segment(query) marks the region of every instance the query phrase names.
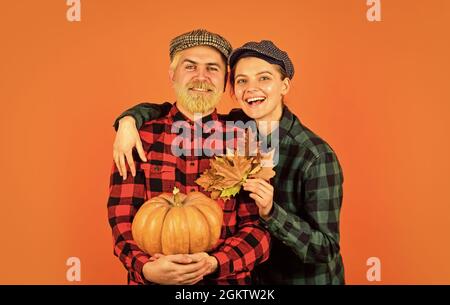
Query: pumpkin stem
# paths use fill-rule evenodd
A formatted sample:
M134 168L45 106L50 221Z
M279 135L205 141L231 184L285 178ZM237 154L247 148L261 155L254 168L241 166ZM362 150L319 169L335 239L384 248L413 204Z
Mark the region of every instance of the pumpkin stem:
M182 206L182 205L180 201L179 194L180 190L176 187L174 187L173 191L174 201L174 205L177 206Z

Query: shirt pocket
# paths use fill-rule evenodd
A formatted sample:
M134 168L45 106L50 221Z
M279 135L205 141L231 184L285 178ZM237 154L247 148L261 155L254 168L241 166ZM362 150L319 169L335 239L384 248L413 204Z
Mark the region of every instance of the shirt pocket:
M169 165L162 165L147 163L141 164L141 166L146 174L146 184L147 192L150 198L158 195L164 192L172 193L173 189L175 185L175 166Z
M149 164L149 168L150 176L153 176L157 177L159 176L164 177L172 173L175 173L175 166L171 165L161 165Z

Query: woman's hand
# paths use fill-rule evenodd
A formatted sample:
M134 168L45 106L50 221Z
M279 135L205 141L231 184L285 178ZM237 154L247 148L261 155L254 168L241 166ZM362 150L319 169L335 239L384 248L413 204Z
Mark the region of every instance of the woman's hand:
M119 125L113 146L113 158L116 165L120 174L124 180L127 178L127 170L125 160L126 159L131 171L133 178L136 174L136 170L133 158L132 153L133 148L136 147L138 153L142 161L146 162L147 161L142 145L138 131L135 124L135 119L130 116L126 116L119 121Z
M266 181L260 178L256 178L254 179L247 179L243 185L243 189L250 192L250 197L255 200L256 205L257 205L259 210L259 214L262 218L266 220L270 218L271 213L273 205L273 199L274 189L272 185Z

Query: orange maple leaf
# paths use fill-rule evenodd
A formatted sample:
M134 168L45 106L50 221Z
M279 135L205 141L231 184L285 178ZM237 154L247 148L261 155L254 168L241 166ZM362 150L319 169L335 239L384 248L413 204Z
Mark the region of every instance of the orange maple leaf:
M250 149L246 149L244 153L237 151L227 151L227 154L210 160L211 167L204 172L195 182L204 188L206 191L211 192L211 198L216 199L220 197L226 200L238 193L242 185L247 178L261 178L268 181L275 175L273 168L273 155L274 151L265 154L261 154L259 149L250 156ZM245 144L246 148L249 144L249 136L247 132L245 140Z

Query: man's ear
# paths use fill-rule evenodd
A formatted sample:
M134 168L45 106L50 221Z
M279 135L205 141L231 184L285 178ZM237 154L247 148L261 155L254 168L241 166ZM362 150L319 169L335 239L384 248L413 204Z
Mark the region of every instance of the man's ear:
M283 96L287 94L289 92L291 84L290 86L290 80L287 76L282 82L283 82L282 87L281 93Z
M169 68L168 74L169 72L169 79L173 84L174 80L174 72L173 68Z

